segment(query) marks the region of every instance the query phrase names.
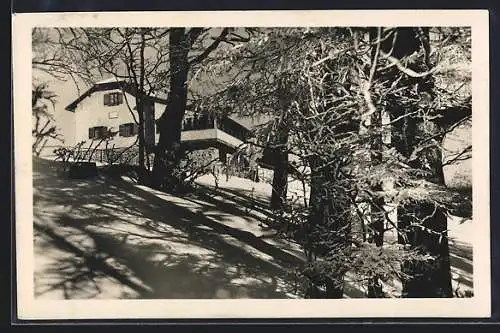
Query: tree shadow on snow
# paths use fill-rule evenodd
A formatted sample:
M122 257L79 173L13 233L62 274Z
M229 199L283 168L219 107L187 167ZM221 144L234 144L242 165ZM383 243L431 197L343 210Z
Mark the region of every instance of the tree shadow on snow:
M226 213L208 218L203 215L203 211L193 212L187 208L163 200L130 184L119 183L103 179L87 180L67 180L49 172L38 172L35 167L34 178L34 202L35 234L45 239L34 261L52 248L65 253L41 268L37 274L45 278L38 278L37 297L49 291L60 290L65 298L89 298L102 296L104 287L99 284L104 279L129 290L116 297L125 298L289 298L296 288L290 269L300 264L300 259L265 242L251 233L219 223L213 220L231 218Z

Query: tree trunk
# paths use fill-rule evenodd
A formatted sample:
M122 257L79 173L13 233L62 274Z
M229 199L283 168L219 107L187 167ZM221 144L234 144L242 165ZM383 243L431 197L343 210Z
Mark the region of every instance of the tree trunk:
M369 226L366 237L368 242L376 245L382 252L382 248L384 241L384 198L374 198L372 202L364 203L370 207L366 213L369 217ZM370 154L366 154L367 164L374 166L383 163L383 153L384 147L382 135L375 135L370 138L369 149ZM380 298L384 297L380 276L376 274L372 274L368 279L367 294L367 298ZM382 105L377 105L377 110L369 116L369 125L377 128L382 128ZM378 65L378 53L377 48L373 48L371 53L373 76L375 80L379 79L376 69ZM381 36L381 28L371 28L369 32L369 38L370 42L376 44ZM361 106L362 114L369 111L365 100ZM381 184L376 184L373 189L375 191L381 191ZM360 132L364 129L361 126Z
M137 107L139 124L138 123L139 155L139 163L138 180L139 184L144 184L145 178L145 157L144 159L145 151L145 139L144 122L146 107L146 101L144 97L144 93L145 69L145 61L144 57L145 47L145 42L144 29L141 29L141 35L140 58L140 70L139 89L138 93L139 97L136 104Z
M332 181L336 172L335 167L327 167L317 171L322 165L321 161L317 158L310 158L311 174L311 187L309 209L308 225L305 246L307 252L311 254L308 261L314 261L317 256L321 257L334 251L341 257L350 244L347 237L350 233L350 221L346 221L346 217L335 215L341 210L345 210L345 203L339 195L335 195L329 190L325 188L325 184ZM341 263L339 266L333 268L334 273L328 274L321 272L314 274L315 279L310 281L310 284L315 286L322 285L325 289L324 293L319 292L318 288L311 288L317 291L316 297L309 298L343 298L344 268ZM323 243L326 240L328 244Z
M385 213L383 209L384 205L384 199L380 198L371 208L371 226L370 235L368 239L369 243L374 243L377 247L382 248L384 241L384 213ZM380 276L374 275L368 279L368 292L367 294L368 298L383 298L384 294L380 280ZM380 190L380 188L375 188L375 190Z
M273 151L274 166L271 201L271 208L275 210L279 210L283 209L287 197L288 177L288 162L289 164L288 154L286 146L288 141L288 129L280 122L277 134L277 144L280 146Z
M405 263L402 271L413 277L403 283L403 297L452 297L451 280L448 241L446 233L447 227L447 218L444 210L430 203L406 204L398 208L398 228L405 231L405 237L399 237L399 242L408 244L413 248L419 248L426 253L436 256L436 260L432 263ZM396 150L404 156L408 158L418 143L418 138L424 134L428 136L439 131L436 123L432 123L416 116L409 116L415 110L403 105L390 110L392 119L405 115L403 119L392 126L392 141ZM427 55L429 50L428 39L418 37L417 31L412 28L399 28L392 55L400 59L423 47ZM426 149L423 157L414 162L413 167L430 171L431 176L427 180L444 186L444 181L441 152L437 146ZM420 92L425 92L434 96L432 79L425 78L408 78L409 83L415 84ZM428 59L420 63L412 65L414 70L421 71L428 70ZM392 43L391 37L385 43ZM384 45L388 49L393 45Z
M370 298L383 298L384 296L381 283L379 277L374 276L376 277L371 277L368 282L368 288L367 297Z
M144 184L145 176L144 172L145 164L145 148L144 125L144 109L145 111L144 103L144 99L141 97L137 99L138 123L138 144L139 154L138 158L139 162L138 177L138 184Z
M426 220L422 225L422 229L412 230L407 232L408 242L412 247L422 247L422 251L436 257L435 261L424 263L405 263L404 267L404 271L412 276L412 277L403 283L403 297L416 298L452 297L451 274L450 270L449 249L446 231L447 225L447 215L440 209L435 210L434 206L430 204L426 205L422 204L416 207L407 207L406 212L414 214L421 218L426 218Z
M159 141L155 153L153 169L153 184L155 188L170 191L176 190L180 185L180 179L175 174L175 170L182 156L181 145L181 126L185 111L187 100L187 84L189 64L188 63L188 52L189 48L186 39L185 28L172 28L170 32L169 39L170 83L170 90L168 96L166 109L160 118L159 123Z
M406 208L406 213L423 221L420 229L410 231L409 243L414 247L420 246L426 252L435 257L435 260L427 265L410 266L409 271L414 277L404 284L404 296L411 298L434 297L453 297L452 290L448 239L447 232L447 216L445 210L430 203L423 203L415 207L410 206ZM423 156L418 160L418 166L422 168L426 165L431 174L428 180L440 185L444 185L444 177L441 152L438 147L433 147L426 150ZM407 217L406 222L406 228L411 221Z

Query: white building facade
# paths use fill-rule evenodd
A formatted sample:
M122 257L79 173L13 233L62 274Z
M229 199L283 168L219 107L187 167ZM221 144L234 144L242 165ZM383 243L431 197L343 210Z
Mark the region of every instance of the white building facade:
M83 143L82 147L86 148L98 146L96 156L98 160L103 160L101 150L117 149L118 150L132 147L138 144L139 119L136 104L136 95L133 87L124 80L110 79L98 82L65 108L69 112L73 113L74 125L73 137L76 144ZM229 117L223 117L199 111L186 110L182 126L181 143L191 150L214 148L218 149L221 159L225 159L225 154L230 154L243 146L250 133L249 129ZM147 150L152 154L154 145L159 142L159 132L156 124L159 119L166 109L167 100L156 97L147 97L144 115L144 133ZM115 134L108 136L110 132Z

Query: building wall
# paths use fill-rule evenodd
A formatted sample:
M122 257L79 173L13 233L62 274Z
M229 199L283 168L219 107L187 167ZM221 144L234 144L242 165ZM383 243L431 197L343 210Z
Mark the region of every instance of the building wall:
M114 90L99 91L93 93L78 104L74 112L75 126L75 144L85 140L88 146L93 139L89 139L89 128L97 126L105 126L115 131L119 131L119 125L127 123L135 123L133 115L138 119L138 113L134 109L136 105L135 101L135 97L126 92L122 104L112 106L104 105L104 95L113 92L120 92L119 88ZM119 132L114 138L109 141L109 146L122 147L127 147L133 144L136 140L137 136L125 137L119 135ZM159 118L164 108L161 103L155 103L155 119Z
M166 105L161 103L156 102L154 103L155 107L155 120L158 120L165 111ZM158 134L155 126L155 143L158 143L159 139L159 132ZM192 116L192 112L188 110L186 110L185 113L185 118L191 116Z
M120 135L119 131L120 125L131 123L135 124L134 117L138 120L138 114L135 108L136 105L134 96L119 89L111 89L103 91L96 91L79 102L73 112L65 111L67 114L72 116L74 120L74 144L85 142L83 146L84 150L91 145L94 149L99 142L98 150L91 156L99 161L107 159L108 153L103 149L122 148L130 147L137 143L137 135L125 137ZM197 149L204 149L210 146L216 145L220 148L221 145L234 149L242 144L241 140L221 130L211 129L203 129L201 130L187 130L182 132L181 136L181 140L186 141L191 141L196 145ZM152 137L146 134L146 140L149 138L154 139L155 145L159 140L159 133L156 133L156 126L155 122L160 118L165 111L165 104L156 102L151 106L153 107L154 121L151 118L145 119L145 125L151 124ZM89 138L89 129L95 127L104 126L113 131L117 132L114 137L106 141L101 142L100 138ZM118 105L104 105L104 95L114 92L119 92L124 94L123 102ZM129 153L136 154L137 144L134 148L127 150L127 154ZM192 111L186 110L185 119L193 116Z
M58 131L61 135L63 139L63 145L68 146L73 146L75 143L75 127L76 129L75 115L71 112L69 112L62 107L59 106L58 110L55 114L55 119L58 129Z
M157 102L154 103L155 111L155 120L158 120L161 116L165 110L165 105ZM158 143L159 139L159 133L157 133L156 124L155 127L155 143Z
M86 142L85 146L96 143L99 139L89 139L89 128L99 126L105 126L114 131L119 131L120 124L135 123L130 109L137 120L138 115L136 110L134 109L136 105L134 96L128 93L124 93L125 97L122 104L112 106L104 105L104 95L113 92L121 92L120 88L110 90L95 92L78 103L74 112L66 111L74 116L74 140L75 144L84 141ZM230 146L239 146L242 141L222 131L205 130L199 131L188 131L182 133L182 140L189 140L218 139ZM127 147L135 143L137 136L123 137L118 134L113 139L109 140L109 147L114 146L118 148ZM154 102L154 119L158 120L165 110L165 104ZM155 125L154 132L155 143L159 142L159 133L157 133ZM191 111L186 111L186 118L191 115ZM207 132L210 132L210 136L206 137Z

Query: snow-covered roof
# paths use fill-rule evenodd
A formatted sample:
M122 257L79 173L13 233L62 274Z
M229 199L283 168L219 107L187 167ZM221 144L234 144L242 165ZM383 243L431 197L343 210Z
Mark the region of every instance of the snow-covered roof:
M115 77L109 77L111 78L104 79L97 82L95 82L95 85L110 83L115 82L123 82L126 80Z
M134 88L127 80L114 77L104 79L97 82L91 87L65 108L67 110L73 112L77 105L85 98L91 95L93 92L105 90L120 89L124 89L129 93L135 96L136 93ZM150 96L151 99L158 103L165 104L168 102L165 99L154 96Z

